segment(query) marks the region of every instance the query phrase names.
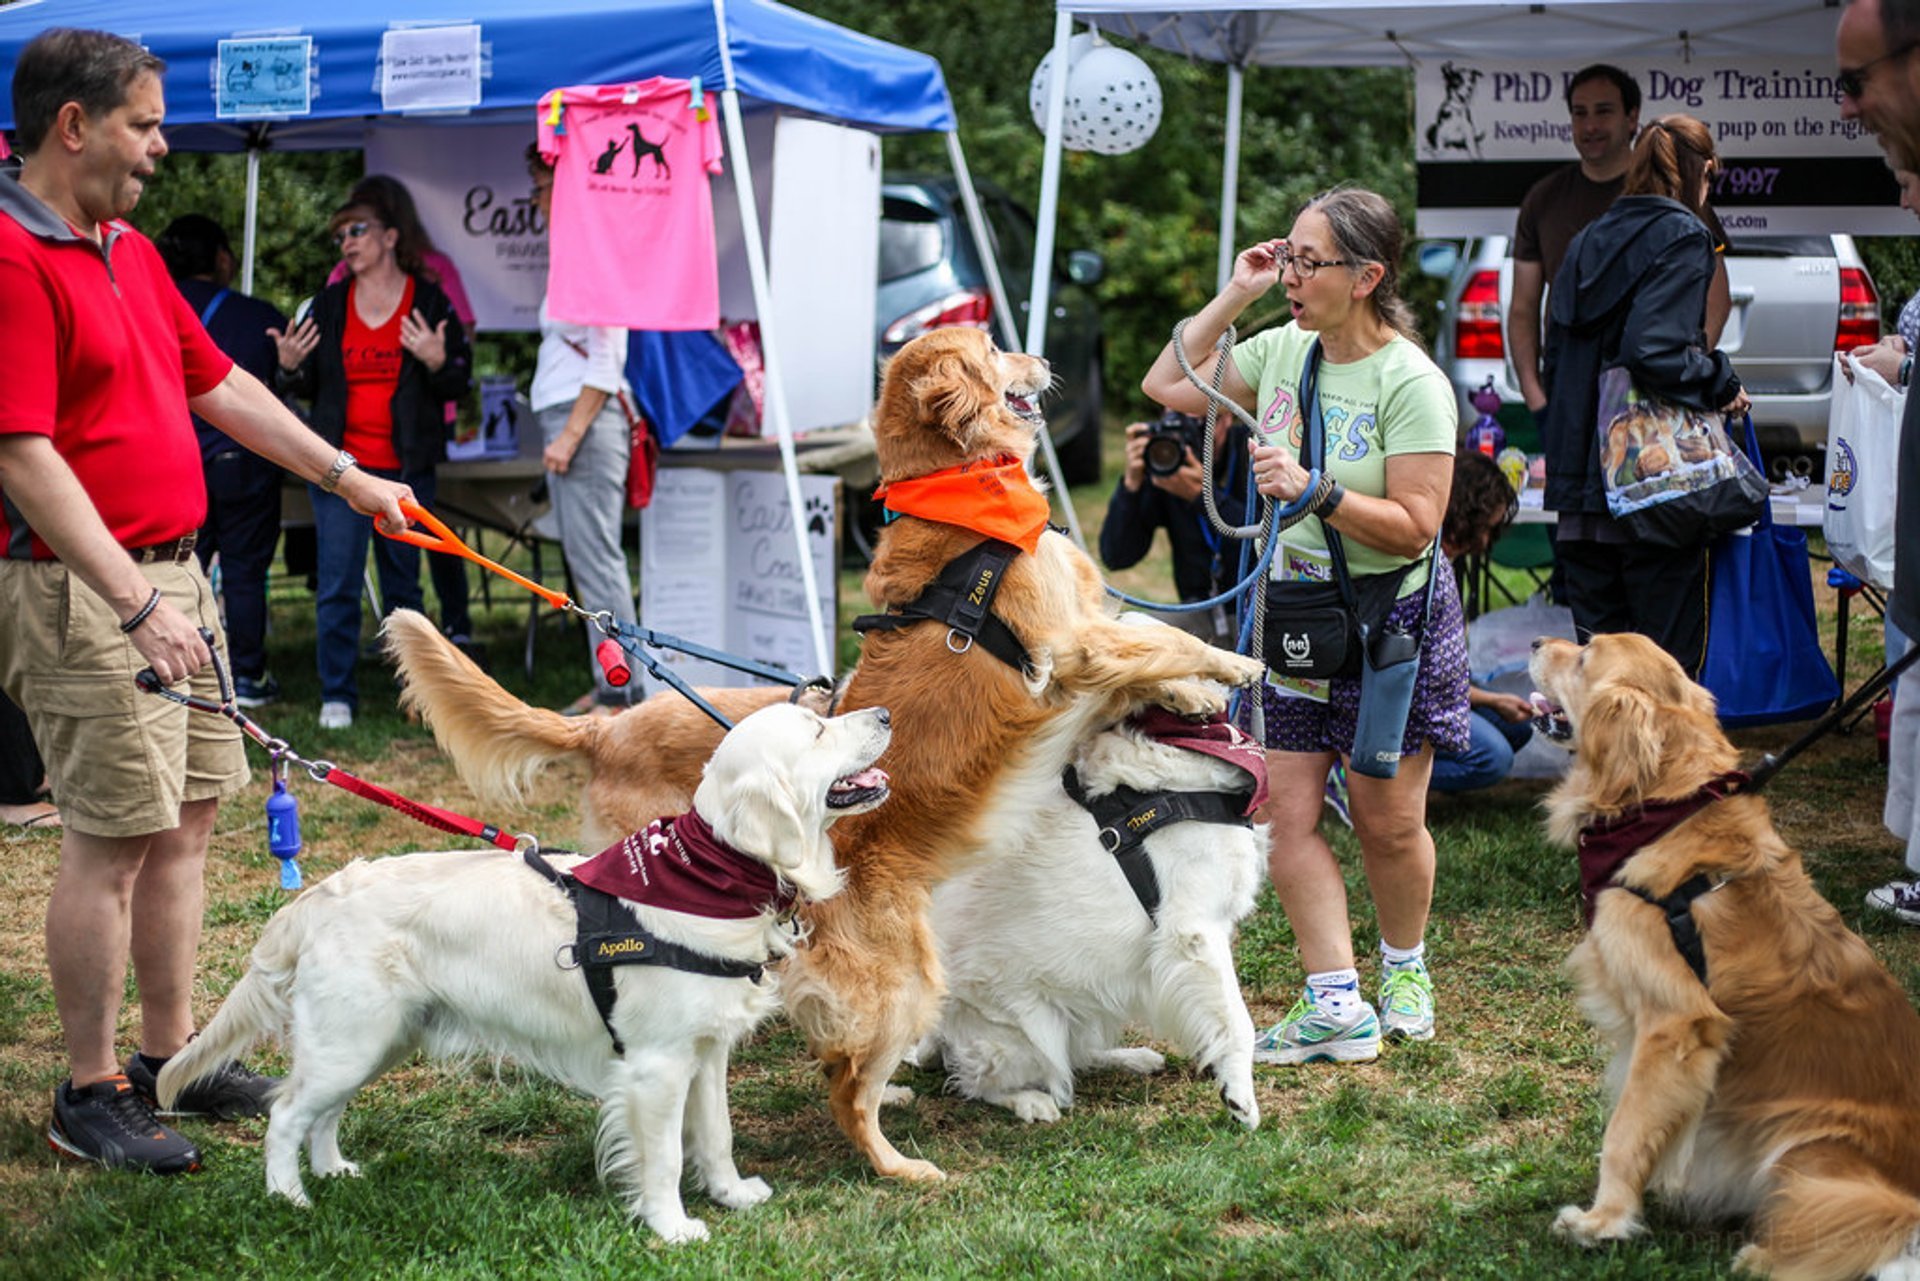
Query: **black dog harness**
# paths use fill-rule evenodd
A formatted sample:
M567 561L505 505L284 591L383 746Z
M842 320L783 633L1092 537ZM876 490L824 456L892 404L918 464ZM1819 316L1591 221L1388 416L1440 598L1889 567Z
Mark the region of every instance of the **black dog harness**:
M1189 821L1252 826L1245 813L1253 788L1232 792L1144 792L1122 786L1098 798L1091 798L1071 765L1062 776L1066 793L1097 821L1101 845L1114 857L1138 901L1151 918L1156 918L1162 892L1144 843L1147 835L1174 824Z
M1622 888L1662 911L1675 946L1704 987L1709 979L1702 938L1692 915L1693 902L1724 884L1702 874L1692 877L1668 895L1659 898L1638 887L1622 884L1618 878L1620 869L1634 855L1686 819L1715 802L1752 789L1750 776L1740 771L1730 771L1711 780L1694 794L1677 800L1652 802L1615 818L1597 821L1583 828L1577 837L1586 921L1590 926L1594 901L1603 888Z
M947 647L957 654L964 654L976 642L1009 666L1024 673L1030 665L1030 655L1013 631L991 611L992 603L1014 559L1021 554L1018 546L990 538L948 563L915 600L886 613L859 615L850 624L856 633L902 629L927 621L942 622L948 627Z
M617 1054L624 1054L624 1047L612 1021L616 993L612 971L615 966L638 964L660 965L703 976L760 980L767 962L744 962L715 957L658 938L643 927L634 913L615 896L586 885L549 864L536 849L524 850L525 863L567 894L576 912L577 938L560 949L561 955L571 951L571 960L560 959L561 968L579 968Z

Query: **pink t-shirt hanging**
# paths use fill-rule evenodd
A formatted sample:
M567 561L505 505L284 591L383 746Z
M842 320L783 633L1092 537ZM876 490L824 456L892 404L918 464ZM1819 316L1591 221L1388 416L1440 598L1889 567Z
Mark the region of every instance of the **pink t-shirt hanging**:
M653 330L711 330L719 322L717 258L709 176L722 172L722 144L711 93L694 101L688 81L658 77L628 85L568 87L542 96L537 107L540 151L555 165L546 310L552 318L578 324Z

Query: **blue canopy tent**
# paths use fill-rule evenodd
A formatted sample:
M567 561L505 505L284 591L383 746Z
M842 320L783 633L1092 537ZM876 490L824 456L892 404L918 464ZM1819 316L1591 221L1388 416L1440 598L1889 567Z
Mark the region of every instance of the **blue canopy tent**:
M0 81L10 82L19 49L37 33L54 26L101 29L133 38L168 62L165 84L170 144L186 150L247 150L249 159L243 289L251 286L258 160L264 149L358 148L371 119L391 115L382 96L382 48L388 33L425 27L476 24L480 29L480 91L477 106L429 113L437 126L529 119L540 94L563 84L622 84L658 76L695 79L719 96L746 243L749 276L762 324L767 416L778 437L793 511L802 511L778 336L773 332L767 257L756 206L742 116L755 109L797 113L876 131L943 131L979 239L983 225L955 130L954 114L938 61L766 0L558 0L541 6L506 0L260 0L238 7L220 0L27 0L0 8ZM235 102L219 94L219 40L311 37L306 114L232 118ZM828 627L820 616L803 522L793 521L820 672L833 671ZM0 126L12 128L10 97L0 104ZM997 310L1012 316L996 280ZM982 242L982 261L996 261Z

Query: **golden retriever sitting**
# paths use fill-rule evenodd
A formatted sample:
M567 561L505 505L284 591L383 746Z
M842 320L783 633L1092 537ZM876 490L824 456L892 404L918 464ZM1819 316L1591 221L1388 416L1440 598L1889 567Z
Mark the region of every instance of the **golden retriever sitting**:
M891 1073L937 1019L943 985L928 913L932 888L979 853L1017 844L1032 812L1054 794L1071 753L1094 727L1145 701L1193 714L1224 706L1223 686L1257 679L1263 664L1207 645L1176 629L1127 627L1111 616L1096 567L1069 539L1048 529L1007 567L992 610L1024 647L1029 662L1019 671L977 645L959 645L939 622L869 633L841 698L840 710L884 705L891 711L895 739L883 764L893 781L892 799L882 812L843 822L834 840L848 888L829 903L805 910L811 942L789 961L782 994L828 1077L833 1118L883 1176L943 1178L933 1163L900 1155L879 1129L878 1111ZM873 420L881 479L888 487L969 465L1029 461L1040 416L1034 406L1051 379L1044 360L997 350L984 331L955 327L923 335L890 360ZM677 696L661 695L583 735L596 779L588 786L595 830L613 832L682 806L719 731ZM882 610L912 602L955 559L983 542L983 535L962 526L906 514L885 527L865 586ZM447 727L474 721L463 706L483 678L473 671L454 695L435 691L436 674L467 671L445 643L425 633L389 631L411 705L423 711L462 770L470 752L503 761L518 749L498 733L483 743ZM601 775L617 767L639 782L630 791L602 785ZM777 700L785 691L736 691L742 699Z
M1615 1104L1605 1132L1595 1204L1561 1210L1555 1229L1586 1246L1635 1234L1648 1184L1701 1219L1752 1215L1752 1241L1738 1257L1740 1267L1782 1278L1920 1277L1920 1019L1895 981L1812 887L1797 855L1773 830L1764 799L1738 791L1737 754L1719 729L1711 697L1652 642L1635 635L1598 635L1585 648L1560 640L1537 641L1531 668L1541 707L1577 756L1569 775L1547 800L1551 835L1581 848L1592 928L1568 960L1585 1014L1615 1046L1608 1077ZM1705 803L1660 834L1648 830L1710 785L1731 794ZM1699 937L1700 978L1680 947L1689 917Z

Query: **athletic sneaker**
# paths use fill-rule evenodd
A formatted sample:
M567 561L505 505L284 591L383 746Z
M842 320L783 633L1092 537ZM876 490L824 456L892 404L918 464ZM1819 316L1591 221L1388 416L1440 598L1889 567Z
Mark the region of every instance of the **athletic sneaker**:
M70 1080L54 1089L53 1116L47 1137L57 1152L112 1168L170 1174L191 1172L200 1168L200 1153L183 1135L161 1124L125 1076L118 1075L77 1090Z
M319 728L327 730L342 730L352 727L354 716L352 705L343 701L324 701L321 706L318 721Z
M1370 1061L1378 1057L1381 1037L1379 1020L1372 1006L1361 1000L1347 1021L1341 1021L1314 1005L1310 992L1299 999L1286 1017L1256 1039L1253 1055L1254 1062L1272 1064L1296 1064L1317 1061L1356 1062Z
M1920 925L1920 881L1895 880L1868 892L1865 901L1867 908L1889 913L1907 924Z
M158 1116L212 1116L222 1121L267 1115L272 1091L281 1079L256 1074L230 1060L214 1073L194 1083L182 1092L170 1109L162 1109L157 1102L157 1071L148 1068L137 1053L126 1064L125 1075L137 1093Z
M1330 808L1344 825L1351 829L1352 823L1350 815L1346 771L1344 766L1336 762L1329 771L1324 788L1323 797L1325 805Z
M1423 1041L1433 1039L1435 1026L1432 980L1423 964L1385 967L1380 989L1380 1016L1387 1038Z
M236 677L233 683L235 704L242 708L256 708L271 705L279 699L281 690L276 680L269 675L257 680L245 677Z

